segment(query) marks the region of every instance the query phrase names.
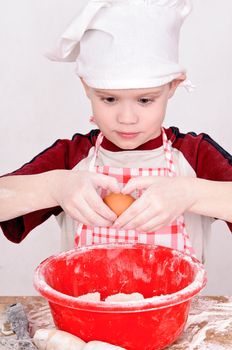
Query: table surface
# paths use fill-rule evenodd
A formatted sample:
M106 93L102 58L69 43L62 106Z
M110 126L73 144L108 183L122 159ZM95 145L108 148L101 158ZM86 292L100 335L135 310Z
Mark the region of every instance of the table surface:
M224 350L232 349L232 297L220 296L216 297L198 296L193 299L188 319L183 333L176 342L165 350ZM0 297L0 327L6 319L6 309L10 304L19 302L23 304L26 313L29 321L30 331L31 337L38 328L54 328L54 325L48 304L42 297L34 296L32 297L26 296L24 297ZM6 338L0 331L0 339L1 341ZM0 350L9 350L5 345L2 349L0 344ZM9 347L9 349L16 349L19 347ZM15 338L15 335L7 337L14 338Z

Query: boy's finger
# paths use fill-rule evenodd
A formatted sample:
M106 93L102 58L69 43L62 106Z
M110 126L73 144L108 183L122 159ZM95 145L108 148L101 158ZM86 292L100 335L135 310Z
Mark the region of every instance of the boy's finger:
M147 209L141 211L139 214L134 217L124 225L120 228L125 229L136 229L137 231L138 227L139 227L147 222L149 222L153 217L150 210L149 211L149 207L145 208Z
M96 176L94 180L95 185L102 187L104 189L108 190L112 192L119 193L121 190L118 182L117 179L111 176L109 176L101 174L96 174Z
M138 227L138 230L142 231L147 232L151 231L152 232L162 228L163 227L169 224L170 224L170 220L169 222L166 218L164 219L161 215L157 215L159 216L153 218L149 221Z
M86 200L88 203L92 208L95 211L104 218L113 222L114 221L116 220L117 216L104 202L101 197L100 197L96 191L92 191L86 196Z
M143 177L138 177L130 179L127 183L123 188L121 192L124 194L128 194L131 193L137 189L140 190L148 188L151 184L153 184L155 180L154 177L148 176L141 176Z
M88 202L84 199L82 199L81 204L81 206L78 206L78 210L82 216L83 218L84 216L86 223L87 221L89 225L94 226L108 226L112 224L112 221L106 219L101 216L92 209Z
M129 208L122 213L114 223L113 226L116 227L120 228L123 227L133 220L136 217L142 213L146 211L146 210L149 206L149 202L148 201L144 201L141 197L134 202L133 202Z

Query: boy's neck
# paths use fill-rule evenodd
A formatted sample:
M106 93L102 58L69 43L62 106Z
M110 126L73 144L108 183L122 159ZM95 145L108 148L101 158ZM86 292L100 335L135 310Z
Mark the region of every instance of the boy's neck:
M119 147L110 141L105 137L103 139L101 146L105 149L113 152L124 151L144 150L152 150L160 147L163 145L162 134L157 137L148 141L134 149L123 149Z

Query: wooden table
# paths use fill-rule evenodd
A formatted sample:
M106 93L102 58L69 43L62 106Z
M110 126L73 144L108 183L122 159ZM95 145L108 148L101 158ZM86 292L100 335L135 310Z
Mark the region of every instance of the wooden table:
M184 332L180 338L171 346L165 349L168 350L227 350L232 349L232 297L211 297L199 296L193 299L189 316ZM0 326L5 320L5 312L8 305L14 303L18 302L22 303L27 314L30 326L30 333L32 337L34 333L38 328L54 328L54 326L47 302L41 297L0 297ZM7 348L0 345L0 350L17 349L11 347ZM3 340L4 335L0 333L0 340ZM15 337L15 335L9 337Z

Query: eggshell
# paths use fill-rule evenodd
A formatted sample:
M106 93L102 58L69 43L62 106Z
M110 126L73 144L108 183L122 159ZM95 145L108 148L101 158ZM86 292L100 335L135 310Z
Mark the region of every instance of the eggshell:
M103 200L116 215L119 216L135 201L135 198L128 194L116 193L111 193L109 194L103 198Z

